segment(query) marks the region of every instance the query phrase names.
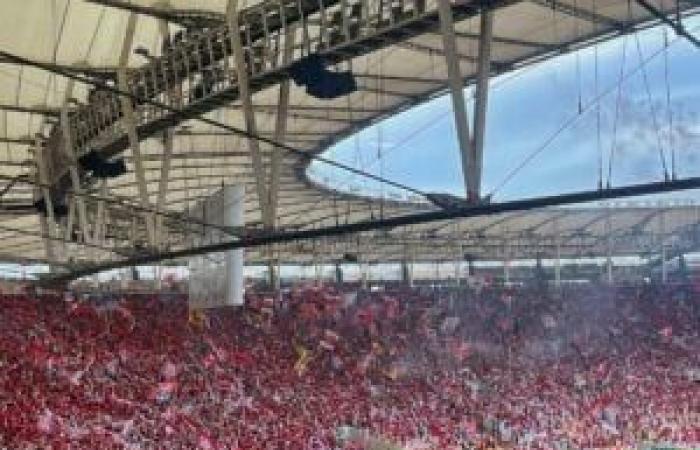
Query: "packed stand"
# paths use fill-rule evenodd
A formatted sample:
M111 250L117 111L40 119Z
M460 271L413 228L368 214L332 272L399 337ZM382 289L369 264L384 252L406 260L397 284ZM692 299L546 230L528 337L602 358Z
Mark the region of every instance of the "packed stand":
M431 290L399 289L388 292L343 292L331 287L306 286L275 296L249 294L245 307L189 312L185 298L132 298L98 301L70 301L50 297L6 296L0 299L0 448L24 449L101 448L154 449L368 449L372 448L471 449L509 448L530 449L636 448L641 442L661 442L698 448L700 441L700 304L692 286L607 288L592 286L567 288L561 293L542 287Z

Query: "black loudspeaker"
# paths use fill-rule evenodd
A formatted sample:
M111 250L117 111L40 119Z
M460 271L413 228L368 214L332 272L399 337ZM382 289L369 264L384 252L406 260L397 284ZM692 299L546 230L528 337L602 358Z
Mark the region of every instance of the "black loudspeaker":
M307 94L320 99L334 99L351 93L357 91L357 83L351 71L334 72L327 70L323 59L317 55L312 55L295 64L290 67L290 74L296 85L305 85Z
M91 171L94 176L98 178L115 178L126 173L126 166L124 160L121 158L113 161L109 161L105 159L95 151L91 150L79 158L78 162L83 169L87 171Z

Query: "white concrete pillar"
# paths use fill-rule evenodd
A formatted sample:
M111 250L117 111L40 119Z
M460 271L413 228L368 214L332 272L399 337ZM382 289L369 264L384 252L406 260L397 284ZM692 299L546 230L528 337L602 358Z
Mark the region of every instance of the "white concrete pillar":
M661 211L659 216L660 226L661 257L661 280L663 284L667 283L668 279L667 256L666 236L665 217L665 211Z
M556 218L554 222L555 231L556 249L555 272L555 285L558 290L561 286L561 239L560 235L559 222Z
M243 305L244 301L244 249L234 249L226 252L225 259L226 273L229 275L225 278L226 288L226 303L232 305ZM224 211L224 226L236 227L240 227L244 225L244 212L245 190L244 185L232 185L223 187Z
M613 268L612 253L613 249L612 232L612 228L611 213L609 209L606 219L606 227L605 229L607 242L606 257L607 282L610 286L614 283L613 272Z

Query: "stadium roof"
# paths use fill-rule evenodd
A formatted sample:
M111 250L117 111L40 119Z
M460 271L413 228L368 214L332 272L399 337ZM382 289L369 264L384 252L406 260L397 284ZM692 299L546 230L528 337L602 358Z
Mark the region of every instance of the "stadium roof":
M225 183L246 184L245 234L269 229L300 230L439 208L426 202L390 202L350 196L316 186L307 179L305 171L310 159L347 135L448 91L448 66L436 0L406 0L387 4L376 0L312 1L281 0L242 5L237 17L242 39L234 39L227 22L227 0L131 1L29 0L3 3L0 18L0 50L21 57L22 61L6 56L0 68L1 170L3 258L92 263L191 246L191 225L198 222L186 212ZM675 1L579 0L496 0L452 2L457 59L464 86L474 83L478 69L481 4L494 13L490 74L509 72L588 45L659 23L655 11L672 16L677 13ZM658 236L658 217L665 217L664 234L684 231L698 221L696 206L616 208L611 229L603 217L609 210L589 209L545 210L380 232L363 244L368 258L397 259L409 245L420 258L432 259L456 253L454 242L460 238L459 252L487 258L501 253L503 240L518 239L508 248L546 248L553 225L566 240L559 249L568 254L604 252L608 230L619 231L631 243L615 247L621 253L640 253L632 238ZM356 86L332 86L348 93L328 100L313 89L330 89L289 80L317 55L336 72L351 71ZM123 156L127 171L103 182L74 160L95 153L104 161ZM293 243L278 247L280 259L295 261L308 260L310 246L322 247L320 243ZM352 238L343 238L324 250L339 256L350 252ZM51 198L46 225L32 204ZM691 15L699 5L696 0L680 1L681 12ZM236 76L237 64L249 64L248 83ZM269 259L269 251L249 251L252 260ZM119 100L114 90L128 91L132 101ZM245 83L251 92L252 107L244 105ZM239 60L230 54L240 44L245 56ZM236 131L249 129L258 139L249 139ZM64 134L70 135L68 151L62 146ZM288 104L281 92L288 86ZM392 234L398 243L385 244ZM636 236L631 230L650 231Z

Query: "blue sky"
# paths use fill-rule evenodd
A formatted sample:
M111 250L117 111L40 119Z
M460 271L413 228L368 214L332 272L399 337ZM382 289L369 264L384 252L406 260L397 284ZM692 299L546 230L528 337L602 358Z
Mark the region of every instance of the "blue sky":
M667 170L671 171L671 147L675 150L677 177L700 176L700 50L668 31L669 47L664 51L664 29L658 27L601 44L596 49L588 48L492 80L484 161L483 193L491 193L497 187L494 198L498 201L595 188L599 179L599 159L603 160L603 184L607 184L610 165L612 185L661 180L663 176L660 149L664 152ZM367 129L331 148L325 156L429 192L447 192L464 195L461 167L449 97L443 96ZM310 170L313 178L352 191L383 193L388 196L396 191L315 161ZM502 187L501 183L511 171L533 154L537 154ZM700 32L700 17L684 22L691 31ZM694 198L698 194L686 192L675 197ZM598 67L598 91L595 84L596 59ZM648 59L643 71L639 62ZM619 82L623 62L623 83ZM465 92L469 99L471 92L468 88Z

